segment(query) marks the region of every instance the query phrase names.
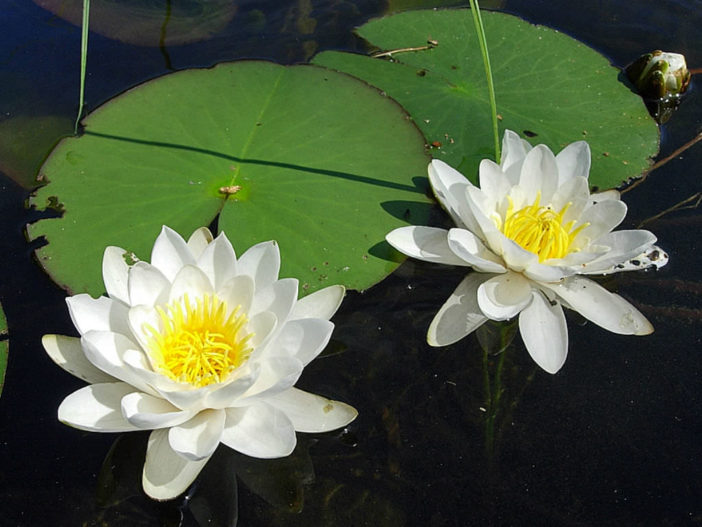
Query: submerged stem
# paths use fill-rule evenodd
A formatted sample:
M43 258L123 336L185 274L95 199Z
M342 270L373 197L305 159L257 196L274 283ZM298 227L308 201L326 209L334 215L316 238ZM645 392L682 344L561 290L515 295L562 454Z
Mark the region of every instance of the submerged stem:
M494 138L495 160L499 165L501 156L496 103L493 80L486 38L479 7L478 0L469 0L476 32L485 68L490 106Z
M80 85L79 98L79 104L78 111L74 127L74 134L77 134L78 128L82 113L84 104L85 83L87 64L88 35L89 29L89 16L90 0L83 0L83 15L82 22L81 45Z

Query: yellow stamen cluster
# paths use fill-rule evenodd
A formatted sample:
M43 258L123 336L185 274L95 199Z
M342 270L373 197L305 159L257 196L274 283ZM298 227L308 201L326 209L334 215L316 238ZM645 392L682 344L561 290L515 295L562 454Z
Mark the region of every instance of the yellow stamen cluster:
M564 224L563 219L566 212L572 203L567 203L558 213L547 206L540 206L540 192L533 203L514 212L512 199L508 197L509 202L504 221L500 228L503 234L517 243L525 249L538 255L540 263L549 259L565 257L571 250L571 246L576 236L587 224L582 224L574 229L576 221L572 220Z
M176 381L199 387L222 381L234 370L246 361L252 350L249 343L252 334L246 331L247 318L238 305L227 317L227 304L214 295L205 295L192 304L186 294L182 299L167 305L165 309L156 307L162 323L160 331L149 324L144 327L150 335L148 350L155 370Z

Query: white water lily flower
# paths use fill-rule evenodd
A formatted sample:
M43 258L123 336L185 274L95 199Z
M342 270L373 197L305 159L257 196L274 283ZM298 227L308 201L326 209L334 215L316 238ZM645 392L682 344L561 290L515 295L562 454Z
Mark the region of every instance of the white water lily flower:
M449 345L468 335L487 320L507 320L519 315L520 333L527 349L537 364L549 373L556 373L565 362L568 344L567 328L562 306L572 309L609 331L621 334L645 335L653 331L652 326L639 311L622 298L581 275L609 273L636 267L626 263L639 254L656 255L655 267L667 263L667 255L654 246L655 236L646 230L611 231L623 220L627 209L616 191L589 194L590 147L583 141L570 144L556 156L544 144L533 147L513 132L505 131L502 158L500 165L484 159L479 166L480 189L473 185L461 174L442 161L434 160L429 166L429 180L438 200L457 225L449 230L420 226L402 227L387 234L387 241L398 250L411 257L431 262L471 267L476 271L468 274L437 313L428 330L428 343L433 346Z
M209 229L198 229L186 243L176 232L164 226L153 247L150 264L142 261L128 265L129 253L117 247L106 248L103 261L103 274L107 295L96 299L82 293L66 300L80 338L46 334L41 342L52 359L66 370L91 384L66 397L58 409L59 420L82 430L103 432L151 430L142 480L145 492L155 499L171 499L186 490L220 443L256 458L275 458L290 455L296 443L296 432L323 432L343 427L355 418L358 412L348 405L302 391L294 387L304 367L325 348L334 327L329 320L344 298L343 286L330 286L299 300L297 279L278 279L280 256L276 242L256 244L238 258L224 233L213 240Z

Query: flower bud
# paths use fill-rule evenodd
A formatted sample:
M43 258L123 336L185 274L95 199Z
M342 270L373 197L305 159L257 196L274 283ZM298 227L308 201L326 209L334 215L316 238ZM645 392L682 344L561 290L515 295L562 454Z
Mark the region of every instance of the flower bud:
M659 124L665 123L681 103L681 97L685 92L690 82L691 75L688 69L683 54L656 51L643 55L627 67L625 71L629 79L635 86L643 98L650 113Z
M678 96L685 92L690 81L691 76L686 64L685 58L682 54L664 52L657 50L642 56L625 69L628 77L644 98L659 99L671 96Z

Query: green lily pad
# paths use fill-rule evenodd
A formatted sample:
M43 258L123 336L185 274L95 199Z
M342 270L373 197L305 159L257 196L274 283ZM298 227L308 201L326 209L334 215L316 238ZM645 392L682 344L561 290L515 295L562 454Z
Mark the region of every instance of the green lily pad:
M55 281L74 292L102 293L101 260L105 245L116 245L133 251L145 260L163 223L186 235L218 218L218 229L225 231L239 253L257 242L276 239L282 254L281 276L299 277L303 294L334 283L363 291L394 270L398 264L383 238L387 232L408 222L425 223L431 206L425 194L427 157L422 135L397 103L353 77L315 66L281 66L268 62L242 61L207 69L182 71L148 82L110 101L84 119L85 131L81 137L64 139L50 155L40 171L40 178L50 181L29 202L39 208L51 207L64 212L60 218L44 219L27 226L30 239L44 236L49 243L37 250L38 259Z
M7 321L1 305L0 306L0 395L4 386L5 372L7 367L8 353L9 349L8 334Z
M534 25L504 13L484 12L483 19L491 60L501 130L512 129L535 143L544 143L556 151L576 140L587 140L592 150L591 184L604 188L614 187L642 173L658 150L658 128L648 114L641 99L617 79L621 73L597 52L558 31ZM406 108L433 147L433 156L455 166L475 182L481 158L494 157L493 136L484 69L470 11L465 9L407 12L371 21L358 30L359 35L381 49L429 48L417 51L398 51L380 59L343 52L324 52L314 57L314 63L352 74L382 89ZM439 44L428 48L429 39Z

